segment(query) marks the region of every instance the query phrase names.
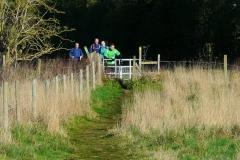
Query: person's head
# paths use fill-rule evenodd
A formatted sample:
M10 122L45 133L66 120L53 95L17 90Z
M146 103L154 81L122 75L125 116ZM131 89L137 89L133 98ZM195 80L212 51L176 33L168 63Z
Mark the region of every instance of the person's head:
M79 48L79 43L75 43L75 48L79 49L77 48Z
M106 46L105 41L101 41L101 46L105 46L105 44Z
M101 41L101 45L103 46L107 46L108 42L106 41Z
M115 46L112 42L109 46L110 49L113 50L114 50Z
M99 39L97 37L94 42L96 43L94 44L98 44L99 43Z

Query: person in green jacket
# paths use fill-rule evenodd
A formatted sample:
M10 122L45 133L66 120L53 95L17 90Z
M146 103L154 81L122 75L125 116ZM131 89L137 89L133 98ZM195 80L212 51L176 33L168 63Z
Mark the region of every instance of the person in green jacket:
M120 53L116 48L115 50L115 46L112 42L112 44L110 44L108 49L106 49L104 53L104 57L108 58L106 59L111 59L107 61L108 70L107 71L108 73L107 74L112 77L114 77L115 68L114 67L116 62L115 61L116 56L119 56L120 54Z

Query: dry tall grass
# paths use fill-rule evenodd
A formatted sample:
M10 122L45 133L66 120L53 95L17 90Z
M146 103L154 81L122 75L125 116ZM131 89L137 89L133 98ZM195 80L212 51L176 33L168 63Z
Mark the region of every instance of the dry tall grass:
M16 68L13 66L7 66L5 70L4 71L2 67L0 70L0 81L1 81L5 80L9 82L13 82L16 80L32 80L33 78L37 78L42 80L51 79L58 75L69 74L78 71L83 68L90 63L87 59L84 59L80 62L75 62L70 59L42 59L40 64L39 66L38 66L38 62L37 60L27 61L21 61L17 64ZM41 73L39 75L38 72L39 67L40 66Z
M126 133L129 128L133 126L143 132L147 132L151 129L157 129L163 132L171 130L174 131L180 131L186 127L195 127L199 128L206 127L219 127L224 128L227 130L231 127L240 123L240 106L239 108L240 100L240 85L239 81L240 77L240 73L236 72L232 72L226 79L220 70L204 70L197 68L191 70L187 70L183 68L178 68L174 71L163 71L161 74L161 79L163 79L163 89L161 92L150 88L145 90L145 92L133 92L133 100L126 100L122 107L127 109L123 112L122 126L122 133Z
M70 117L74 115L82 115L90 112L89 101L89 96L85 90L83 94L84 98L80 99L79 86L79 79L75 79L74 86L74 91L71 90L70 84L70 80L68 80L65 92L63 90L63 86L61 80L59 83L59 91L56 96L55 88L55 84L54 80L49 86L49 89L47 89L43 81L38 81L37 90L37 98L36 100L38 116L37 120L38 122L42 122L48 125L49 131L59 131L60 123L66 120ZM21 108L20 112L21 112L20 116L21 122L31 122L35 123L36 122L33 118L32 99L32 81L24 81L19 83L21 84L20 89L20 98L19 96L20 101L19 105ZM9 120L10 124L16 122L16 114L15 101L16 103L15 94L15 89L13 85L9 89L8 99L9 107ZM0 117L2 120L2 112L0 112ZM0 103L3 103L1 98Z
M19 101L20 111L20 123L28 123L32 124L39 123L43 123L47 125L49 131L54 132L59 132L63 133L59 125L74 115L82 115L89 114L94 116L91 110L89 105L90 99L90 94L87 93L86 86L86 73L84 70L87 63L75 63L72 61L65 62L67 61L55 60L57 61L50 61L42 63L42 70L40 76L36 70L36 65L29 65L31 66L25 64L18 68L8 68L4 74L6 75L1 77L9 83L8 95L9 113L9 120L10 126L14 123L16 123L16 105L14 80L20 81L20 88L19 95L20 103ZM37 95L36 102L37 106L38 118L36 119L33 118L32 97L32 80L33 78L37 79ZM80 98L80 77L79 73L80 69L83 69L83 96L84 97ZM55 92L55 81L52 77L59 76L58 88L58 92ZM70 73L74 73L74 90L71 89ZM64 92L63 85L63 75L67 75L66 84L66 89ZM91 89L92 77L92 71L90 66L90 87ZM3 111L1 106L0 117L0 121L2 124ZM50 80L49 88L47 90L46 83L47 78ZM3 100L4 99L0 98L0 104L3 104ZM2 92L0 92L0 97L3 97ZM97 65L95 71L97 72ZM1 144L1 138L0 141Z

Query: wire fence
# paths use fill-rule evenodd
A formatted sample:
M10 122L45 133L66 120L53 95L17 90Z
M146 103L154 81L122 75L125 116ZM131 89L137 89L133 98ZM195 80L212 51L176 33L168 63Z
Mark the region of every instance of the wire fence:
M26 79L26 78L30 79L37 78L41 78L42 80L46 79L50 79L58 75L67 74L78 71L83 68L87 65L91 64L90 63L89 59L83 59L80 61L74 61L70 59L35 59L31 61L20 61L14 66L3 68L0 69L0 81L15 81L19 79Z
M61 59L51 60L53 59L44 59L32 61L21 61L14 67L7 67L1 70L1 79L2 83L0 95L0 102L2 105L0 113L0 118L2 121L3 128L8 128L12 122L29 121L33 121L41 119L51 121L51 117L57 116L62 117L67 117L67 115L76 113L74 111L85 110L79 107L89 98L91 89L95 89L96 85L100 83L104 72L104 68L111 67L115 68L115 77L120 78L132 79L137 76L141 76L144 71L160 71L166 69L174 69L178 67L192 68L196 67L204 69L217 69L226 71L227 70L239 70L240 66L227 64L225 59L224 63L220 62L185 61L160 61L160 56L158 56L158 61L143 62L139 59L116 59L116 66L102 66L104 65L99 54L92 54L89 59L87 59L80 61L76 61ZM71 108L75 105L75 109Z
M193 61L160 61L160 69L163 70L173 70L179 67L183 67L187 69L195 68L210 69L214 69L223 70L224 68L224 63L222 62L211 62ZM156 64L150 64L146 65L142 65L142 69L148 71L157 71L158 67L158 65ZM240 65L234 64L227 64L227 69L230 71L235 70L233 71L240 70Z
M0 72L2 72L1 80L3 81L0 94L1 98L0 102L2 105L0 113L0 117L2 121L2 127L6 130L12 122L29 121L43 119L50 119L46 117L58 114L58 116L63 116L67 114L66 112L71 112L71 104L77 107L87 99L89 98L91 90L96 88L97 84L101 83L103 71L103 67L101 62L101 58L99 54L95 54L91 58L82 61L60 60L46 60L27 62L20 62L16 68L6 68ZM55 112L49 116L48 112ZM66 103L61 102L66 101ZM68 106L64 104L69 104ZM57 106L61 104L61 106Z
M224 55L223 62L219 61L161 61L160 58L160 54L158 54L157 61L148 61L144 60L143 62L141 58L137 59L135 55L132 59L115 59L115 65L107 65L107 61L109 61L108 59L104 60L104 64L105 72L109 69L110 69L114 70L114 74L116 78L125 79L133 79L139 77L140 77L146 72L155 72L159 73L163 70L174 70L177 68L181 67L187 69L191 69L196 68L206 70L215 70L224 71L225 74L230 71L239 71L240 67L237 63L233 64L227 64L227 55ZM142 55L140 54L139 58Z

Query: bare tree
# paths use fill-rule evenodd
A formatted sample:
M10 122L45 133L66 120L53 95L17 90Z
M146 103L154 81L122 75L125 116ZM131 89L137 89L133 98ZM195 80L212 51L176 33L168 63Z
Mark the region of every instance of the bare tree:
M45 54L50 54L55 51L60 50L65 48L61 47L61 41L64 40L69 40L62 37L62 33L71 31L74 29L69 29L66 27L61 27L59 21L53 16L48 15L60 14L64 13L59 11L54 8L54 6L49 6L50 0L15 0L17 1L2 0L0 3L0 51L5 52L6 56L6 60L7 64L11 64L15 61L20 60L29 60L40 57ZM51 41L51 39L55 37L59 37L60 41L58 45L55 47Z

